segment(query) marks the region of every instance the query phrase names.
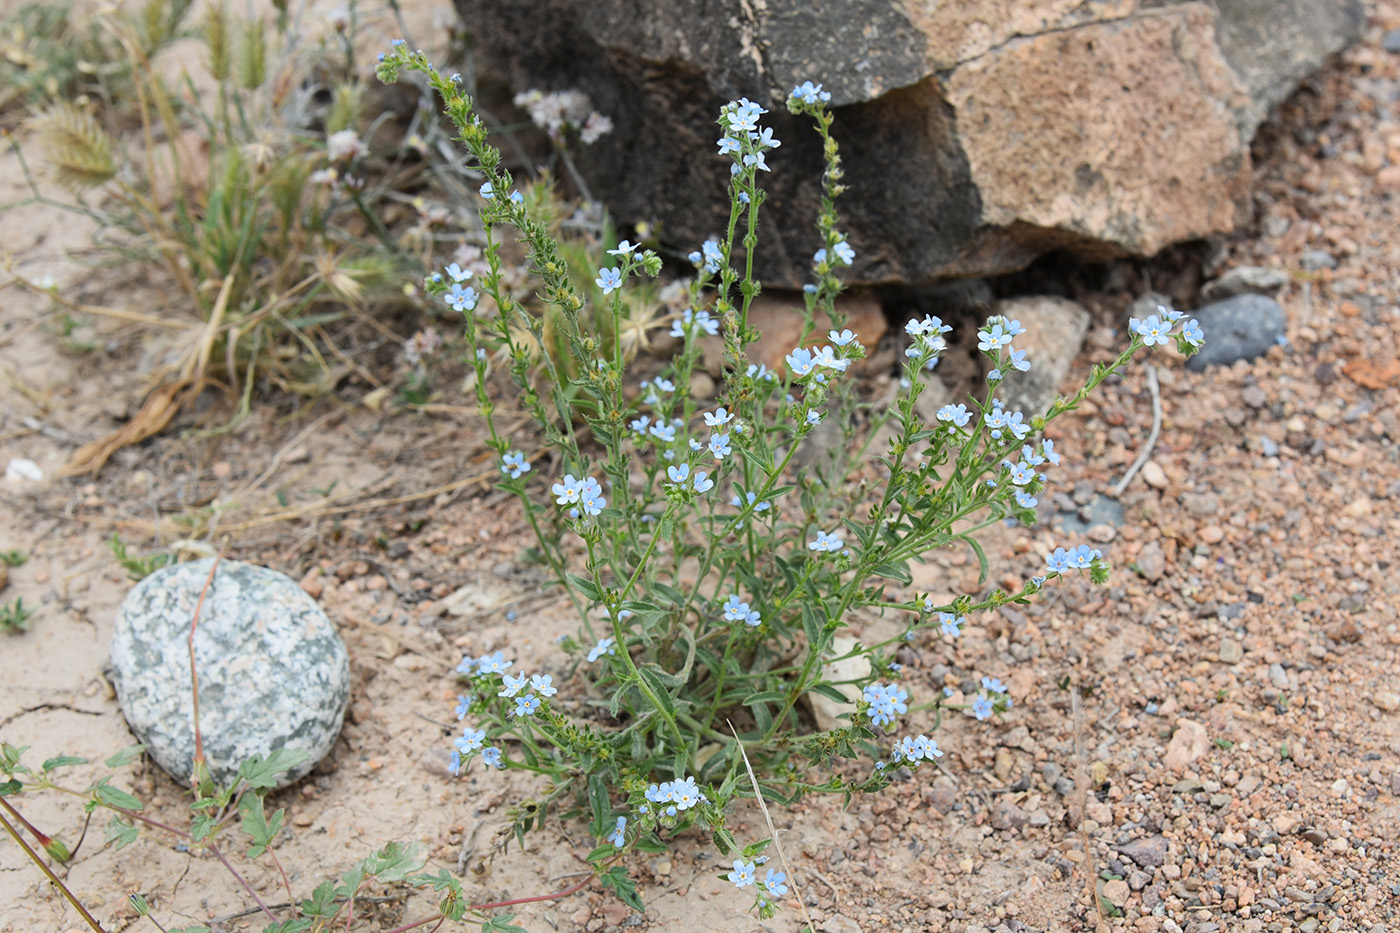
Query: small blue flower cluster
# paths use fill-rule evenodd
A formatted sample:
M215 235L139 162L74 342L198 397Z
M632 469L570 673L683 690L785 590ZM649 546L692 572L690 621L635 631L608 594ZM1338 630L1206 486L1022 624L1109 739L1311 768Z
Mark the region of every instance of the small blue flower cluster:
M750 627L758 627L761 623L761 616L759 612L751 609L748 603L741 601L737 594L731 594L723 606L723 620L732 622L739 621Z
M1130 318L1129 329L1143 338L1143 343L1149 347L1165 344L1172 335L1172 328L1185 317L1183 313L1167 306L1158 305L1158 314L1151 315L1144 320ZM1179 335L1183 342L1191 347L1200 347L1204 340L1204 335L1197 319L1191 319L1182 325Z
M896 763L904 763L915 765L924 760L931 761L944 756L936 741L922 734L912 737L906 736L898 741L893 747L890 759Z
M1092 549L1085 545L1079 545L1067 551L1064 547L1057 547L1050 553L1046 555L1046 562L1049 570L1054 573L1062 573L1071 569L1090 569L1095 561L1102 559L1102 552L1097 549Z
M979 721L985 721L995 712L1003 712L1013 705L1012 701L1008 694L1006 686L998 679L984 676L981 680L982 690L972 703L970 709Z
M868 714L872 725L883 726L893 723L896 717L907 712L906 702L908 695L906 690L894 684L887 685L878 681L863 687L863 699L871 705Z
M685 777L680 779L651 785L645 792L645 798L652 803L657 805L661 815L672 817L697 805L704 799L694 777Z

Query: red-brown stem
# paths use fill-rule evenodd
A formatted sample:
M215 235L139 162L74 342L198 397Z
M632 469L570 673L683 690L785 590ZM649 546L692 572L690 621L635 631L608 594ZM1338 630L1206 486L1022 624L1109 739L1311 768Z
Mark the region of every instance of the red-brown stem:
M195 749L191 781L197 795L198 791L197 781L199 766L205 763L200 726L198 688L195 647L194 643L199 617L205 597L213 581L223 554L222 550L215 558L196 605L191 623L188 641L192 687L193 717Z
M6 817L0 816L0 823L34 863L46 874L51 883L57 887L68 901L80 914L95 933L107 933L98 920L93 916L50 868L28 844ZM17 813L1 796L0 801L10 813Z
M265 914L275 923L280 923L280 919L269 908L247 882L227 860L214 844L210 844L207 848L236 879L254 900Z
M2 797L0 797L0 802L15 820L24 826L36 839L39 843L41 847L46 847L51 843L52 839L40 831L35 827L16 809L11 805Z
M271 857L280 874L290 902L295 906L296 900L291 888L288 877L282 865L272 849L269 845L266 850ZM299 907L293 906L294 915L300 916Z
M594 880L596 876L590 873L588 877L578 884L565 890L551 894L528 897L478 905L471 905L465 909L471 911L481 911L520 904L553 900L569 896L582 889ZM440 915L434 915L388 931L388 933L402 933L426 925L435 919L444 920Z

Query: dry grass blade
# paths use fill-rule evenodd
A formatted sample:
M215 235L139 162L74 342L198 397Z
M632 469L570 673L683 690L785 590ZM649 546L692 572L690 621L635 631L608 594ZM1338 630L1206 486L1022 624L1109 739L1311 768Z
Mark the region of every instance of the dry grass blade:
M55 103L33 121L32 126L40 141L47 161L57 181L71 189L82 190L100 186L115 177L116 171L111 139L91 115L66 102L60 101Z
M181 408L180 394L190 388L190 383L174 382L161 385L151 392L139 412L118 430L109 435L81 447L59 474L65 476L83 473L96 473L116 451L126 446L137 443L162 431Z
M815 933L815 927L798 888L795 873L786 857L781 842L762 794L761 789L743 746L732 723L726 720L734 737L758 804L762 813L780 861L787 874L787 878L810 932Z

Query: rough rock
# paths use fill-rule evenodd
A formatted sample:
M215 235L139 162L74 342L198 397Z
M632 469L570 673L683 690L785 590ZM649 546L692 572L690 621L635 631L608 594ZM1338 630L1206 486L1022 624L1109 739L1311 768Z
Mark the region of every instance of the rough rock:
M1251 360L1263 354L1276 345L1285 332L1286 321L1284 311L1277 301L1269 297L1255 294L1241 294L1223 301L1203 306L1187 315L1197 320L1205 336L1204 347L1186 362L1188 370L1199 372L1210 366L1222 366L1241 360Z
M1202 756L1210 746L1205 728L1198 723L1185 719L1178 719L1177 728L1168 746L1164 761L1167 768L1177 771L1182 770Z
M1233 665L1239 664L1243 659L1244 654L1242 645L1238 640L1230 638L1222 638L1217 658L1223 663Z
M999 393L1009 409L1024 411L1027 417L1044 413L1055 400L1087 333L1090 322L1090 313L1079 304L1068 299L1048 296L1036 296L1003 301L996 304L995 313L1020 322L1026 332L1015 339L1015 347L1025 351L1031 368L1024 372L1012 370L1006 376Z
M859 645L859 640L850 636L838 636L833 639L830 651L833 656L841 659L825 663L823 669L824 679L835 684L835 688L851 699L846 703L838 703L830 698L814 692L806 694L819 730L827 731L849 724L849 720L837 720L839 714L855 712L859 692L853 684L841 682L863 679L870 675L871 669L868 657L863 655L849 658L841 658Z
M1220 301L1240 294L1253 293L1274 296L1289 282L1289 274L1279 269L1256 266L1239 266L1229 270L1219 277L1205 284L1201 290L1201 297L1208 302Z
M917 282L1012 271L1050 250L1069 249L1091 257L1125 254L1149 255L1174 242L1228 232L1250 211L1250 142L1262 118L1309 72L1360 35L1361 0L1231 0L1142 4L1121 0L988 0L942 4L862 0L634 4L618 0L455 0L487 69L513 89L582 90L616 127L579 155L592 187L622 224L649 220L685 253L724 227L727 163L714 153L715 117L722 103L745 95L773 111L764 117L784 146L773 153L764 221L773 242L757 256L757 273L769 286L803 284L818 238L812 226L820 199L821 146L809 127L785 113L781 103L792 87L809 79L831 91L844 165L843 226L858 254L851 276L860 283Z
M310 758L282 779L282 787L308 772L329 751L340 730L349 700L350 676L348 654L333 624L295 580L275 570L223 559L203 601L194 642L200 696L199 725L208 764L217 782L230 783L243 760L284 747L306 751ZM111 678L129 725L157 763L180 783L188 782L192 769L194 737L188 638L195 607L210 575L212 557L161 569L141 581L126 597L118 612L111 647Z
M1141 868L1159 868L1164 865L1168 849L1168 842L1163 836L1155 835L1138 839L1117 847L1118 851Z
M1013 831L1024 827L1028 821L1028 814L1011 801L1003 798L997 801L992 810L990 822L994 829L1005 831Z

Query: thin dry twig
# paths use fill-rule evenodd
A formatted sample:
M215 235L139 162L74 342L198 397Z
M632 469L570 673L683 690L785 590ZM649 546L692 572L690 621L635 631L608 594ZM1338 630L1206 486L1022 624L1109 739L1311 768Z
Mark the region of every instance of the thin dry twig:
M1159 386L1155 367L1149 364L1146 368L1148 384L1151 394L1153 406L1153 419L1151 431L1143 448L1122 479L1111 489L1115 497L1120 496L1136 474L1140 470L1150 457L1160 434L1162 418L1162 411Z
M795 872L787 859L781 842L762 794L760 785L752 768L742 743L732 722L726 721L730 728L743 761L755 795L755 799L763 815L768 829L781 863L786 871L795 898L811 933L815 933L815 927L798 888Z

